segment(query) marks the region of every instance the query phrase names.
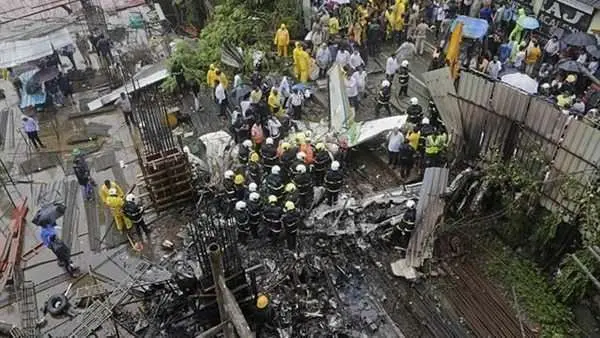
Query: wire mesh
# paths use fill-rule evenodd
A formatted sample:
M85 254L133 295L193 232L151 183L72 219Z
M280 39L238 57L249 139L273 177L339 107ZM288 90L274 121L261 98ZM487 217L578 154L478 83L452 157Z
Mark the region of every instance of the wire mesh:
M207 287L213 284L213 277L211 271L210 258L208 248L210 244L216 243L223 249L223 265L225 277L231 276L242 271L242 263L240 253L236 244L236 229L233 220L220 214L217 209L210 206L201 207L193 222L188 225L193 242L191 249L197 257L204 275L200 282L203 287ZM214 198L210 200L214 203Z
M171 105L162 91L156 86L149 86L138 90L133 94L132 101L132 107L136 121L139 121L140 135L146 154L157 154L177 147L176 141L168 125L168 110Z

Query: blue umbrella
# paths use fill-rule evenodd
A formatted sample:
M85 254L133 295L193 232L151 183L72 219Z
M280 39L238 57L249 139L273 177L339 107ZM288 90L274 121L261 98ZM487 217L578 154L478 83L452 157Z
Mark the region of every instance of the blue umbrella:
M487 33L489 27L489 23L485 20L466 16L458 15L452 25L451 30L452 32L456 25L459 21L463 23L463 36L467 38L476 39L482 39Z
M307 89L310 89L310 86L306 84L302 83L295 83L291 88L292 91L299 90L302 92Z
M517 24L527 30L532 30L536 29L540 27L539 21L536 18L527 16L526 17L522 17L518 19Z

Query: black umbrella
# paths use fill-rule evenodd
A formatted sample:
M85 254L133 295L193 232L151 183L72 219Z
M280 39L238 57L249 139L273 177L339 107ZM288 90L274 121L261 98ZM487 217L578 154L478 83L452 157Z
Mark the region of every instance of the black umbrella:
M41 84L45 82L53 79L57 77L60 72L57 67L47 67L40 70L31 77L30 82L34 82L39 83Z
M580 73L581 71L581 65L577 62L572 60L568 60L560 63L559 62L558 69L561 70L571 73Z
M600 58L600 47L599 49L598 45L588 45L587 47L586 45L586 50L592 57L596 58Z
M568 45L573 46L582 47L592 45L597 45L597 40L593 35L582 32L576 32L567 35L563 37L562 41Z
M59 218L63 216L66 208L64 204L57 202L45 205L38 210L31 222L39 226L43 226L45 225L52 224Z

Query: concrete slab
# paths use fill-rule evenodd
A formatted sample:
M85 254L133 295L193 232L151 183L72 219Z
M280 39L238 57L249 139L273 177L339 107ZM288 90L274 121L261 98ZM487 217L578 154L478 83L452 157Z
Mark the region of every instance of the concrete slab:
M46 169L57 166L61 164L61 160L58 154L49 152L47 153L41 153L35 154L32 158L21 163L21 174L28 175L34 173L39 172Z

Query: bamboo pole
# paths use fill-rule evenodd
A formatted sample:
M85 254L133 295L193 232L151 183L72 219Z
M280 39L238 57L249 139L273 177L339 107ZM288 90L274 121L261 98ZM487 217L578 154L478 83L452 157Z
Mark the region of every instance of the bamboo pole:
M600 290L600 281L594 277L587 267L575 256L577 255L572 254L571 256L576 263L580 268L587 276L594 285Z

